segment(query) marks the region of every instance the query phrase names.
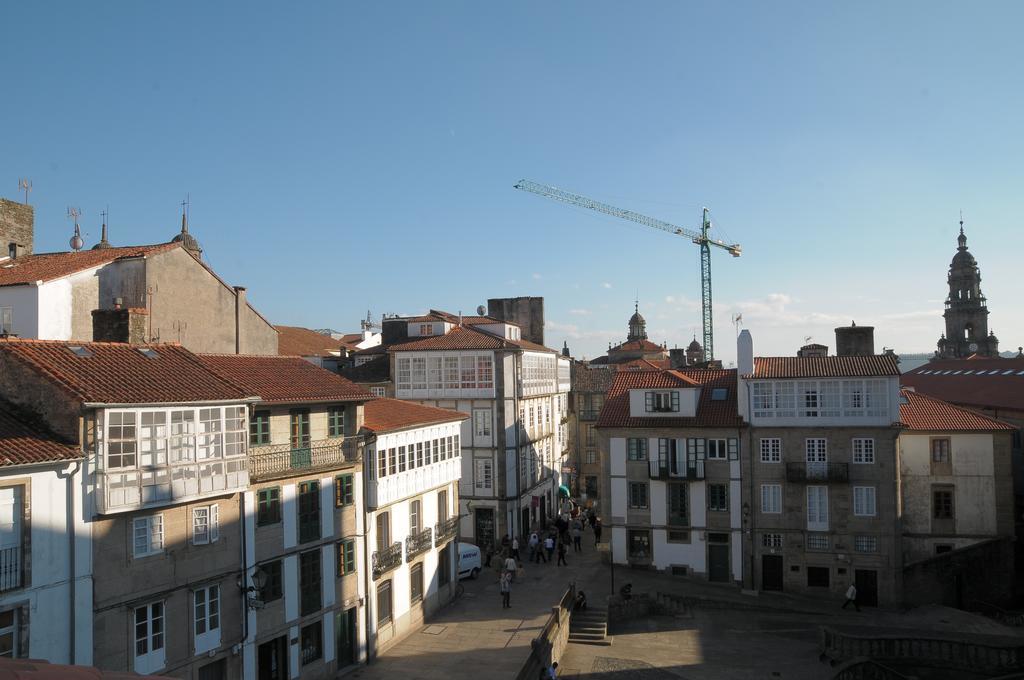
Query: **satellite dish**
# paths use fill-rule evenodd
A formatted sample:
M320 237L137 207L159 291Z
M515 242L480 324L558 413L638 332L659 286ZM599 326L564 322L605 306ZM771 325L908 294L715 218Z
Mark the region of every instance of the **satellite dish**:
M486 312L486 310L485 306L481 305L479 305L476 310L478 315L480 316L484 316Z

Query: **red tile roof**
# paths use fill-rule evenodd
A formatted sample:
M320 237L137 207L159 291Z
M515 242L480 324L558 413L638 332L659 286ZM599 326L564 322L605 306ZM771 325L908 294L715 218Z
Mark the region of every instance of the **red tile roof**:
M884 354L882 355L859 356L793 357L755 357L754 362L753 378L814 378L899 376L898 360L895 355Z
M41 281L47 281L60 278L112 262L120 259L141 257L179 247L177 242L151 245L117 247L106 249L34 254L0 262L0 286L26 285Z
M434 407L412 402L387 398L381 398L367 403L364 409L364 428L377 434L441 423L455 422L467 419L468 415L462 412Z
M557 353L556 350L524 340L510 340L495 336L489 333L465 326L456 326L444 335L422 337L398 344L390 345L388 351L454 350L493 349L519 349L552 353Z
M664 371L618 371L597 422L597 427L656 428L708 427L738 427L743 425L738 413L736 392L737 378L735 369L681 369ZM629 410L629 390L646 389L691 388L699 385L701 390L695 417L631 417ZM726 399L718 401L712 401L712 391L717 388L727 389Z
M368 391L335 373L319 367L299 357L256 355L202 354L197 357L210 371L244 387L247 393L259 396L264 403L294 403L366 401L374 398Z
M900 420L902 425L909 430L936 431L973 431L1012 430L1016 429L1013 425L1000 421L911 390L903 389L901 395L907 403L900 403Z
M590 367L579 362L573 362L571 369L571 384L573 392L607 393L613 382L615 375L615 368L603 367Z
M231 400L243 400L253 395L242 387L213 373L191 352L177 344L155 344L136 346L120 343L88 343L19 339L0 339L0 353L13 358L52 380L83 402L111 404L152 404ZM82 347L90 356L77 356L70 347ZM139 349L151 349L155 356L145 356Z
M640 350L654 352L667 352L667 348L645 339L628 341L612 348L609 352L624 351L635 351Z
M616 370L665 370L671 368L671 359L665 359L651 360L645 359L635 359L621 363L611 364Z
M1024 412L1024 358L974 358L967 359L933 360L901 376L901 384L914 388L918 391L948 402L981 408L1002 409Z
M74 444L64 441L50 431L35 418L10 404L0 401L0 467L55 462L82 458L83 454Z
M311 356L324 357L339 356L342 349L348 345L344 340L336 340L329 336L307 328L278 325L274 327L279 331L279 341L278 354L288 356Z

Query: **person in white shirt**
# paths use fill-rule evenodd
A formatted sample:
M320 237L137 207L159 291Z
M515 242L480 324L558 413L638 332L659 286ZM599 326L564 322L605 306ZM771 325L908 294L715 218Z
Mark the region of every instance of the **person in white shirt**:
M845 594L846 600L841 609L846 609L848 605L853 604L858 612L860 611L859 606L856 600L857 596L857 589L855 584L851 583Z

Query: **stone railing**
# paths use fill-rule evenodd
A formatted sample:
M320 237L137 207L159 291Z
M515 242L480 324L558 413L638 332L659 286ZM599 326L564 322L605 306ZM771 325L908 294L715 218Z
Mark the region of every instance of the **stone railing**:
M263 480L340 467L360 461L365 443L364 436L348 436L343 438L323 440L311 443L307 446L293 447L287 444L252 447L249 452L250 474L254 480Z
M395 542L388 547L381 551L376 551L372 554L371 561L373 579L375 580L385 573L400 566L403 561L401 542Z
M832 680L914 680L912 676L905 675L888 666L871 659L855 659L839 670L832 676Z
M858 656L878 661L897 660L901 663L987 673L1009 673L1024 670L1024 640L994 636L961 634L951 639L914 634L909 630L905 636L896 631L889 633L873 633L865 628L864 634L856 634L822 626L820 641L822 656L841 662Z
M557 662L561 657L568 643L571 611L576 595L575 584L571 584L567 589L556 606L552 607L551 613L539 635L531 641L531 649L530 654L516 676L516 680L532 680L539 676L541 669L547 668L552 662Z
M416 533L408 536L406 540L406 560L408 561L431 548L433 543L432 538L433 533L431 528L428 527Z
M456 516L435 524L436 544L438 547L443 543L457 536L459 517Z

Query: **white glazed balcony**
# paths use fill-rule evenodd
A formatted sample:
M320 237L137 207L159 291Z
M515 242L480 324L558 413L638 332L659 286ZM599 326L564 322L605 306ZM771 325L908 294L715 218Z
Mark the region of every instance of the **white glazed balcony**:
M96 489L97 509L102 515L172 504L245 490L249 482L247 457L243 455L229 458L220 458L132 469L96 470Z
M428 490L444 486L461 478L461 457L457 456L418 468L395 473L380 479L370 479L366 486L367 505L371 509L383 507L412 496L418 495Z

